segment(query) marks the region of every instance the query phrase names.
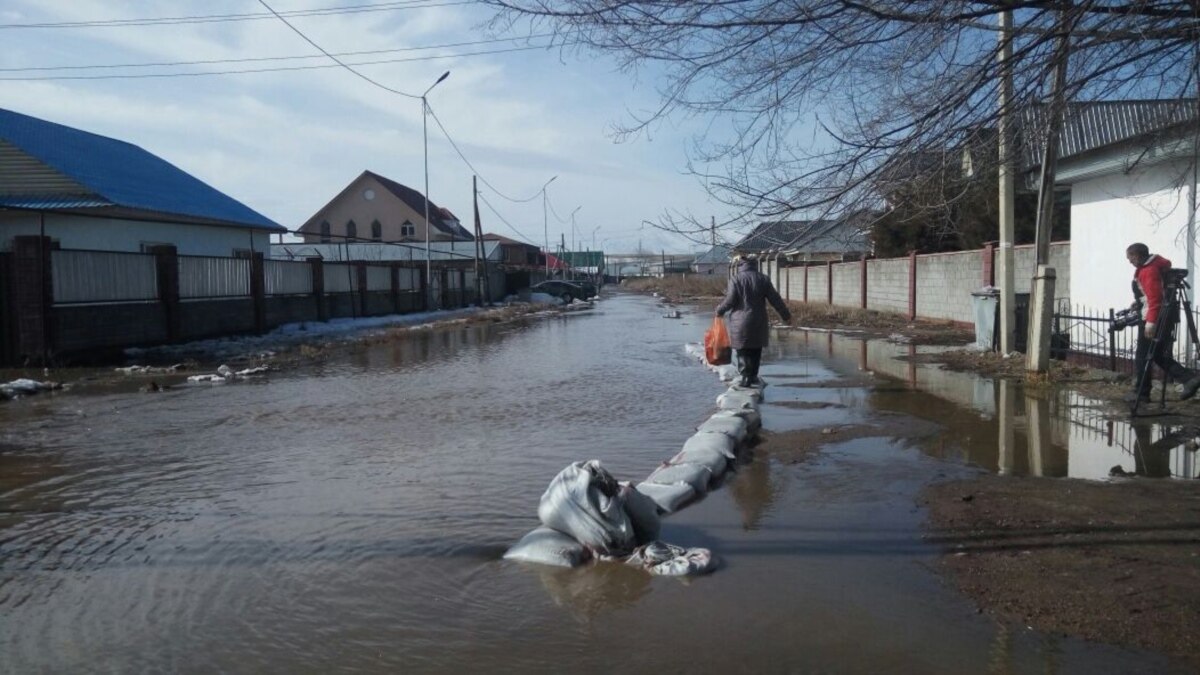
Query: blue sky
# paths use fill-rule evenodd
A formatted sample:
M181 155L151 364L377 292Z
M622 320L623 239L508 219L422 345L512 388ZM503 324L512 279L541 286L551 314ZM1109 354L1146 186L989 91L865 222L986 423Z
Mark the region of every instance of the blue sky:
M290 228L296 228L366 168L423 191L421 110L419 100L386 92L340 68L169 78L36 80L14 78L147 74L329 64L328 59L87 70L20 70L34 68L321 55L279 20L273 19L174 24L0 29L0 106L140 145ZM511 198L529 198L550 178L548 232L552 249L564 234L569 248L603 247L611 253L636 250L688 252L702 247L646 224L668 210L723 221L731 212L709 198L697 179L684 175L686 151L699 120L667 120L635 139L614 143L611 126L658 105L653 72L619 73L610 58L544 49L462 57L461 52L513 48L516 42L356 57L371 60L454 53L455 57L361 66L357 70L391 88L419 95L447 69L452 74L428 95L431 107L480 176ZM288 17L293 24L324 49L334 53L460 43L491 38L480 25L491 15L484 6L452 0L408 0L390 5L419 5L398 10ZM122 3L97 0L7 0L0 9L0 25L262 13L264 8L253 0L144 0ZM470 223L472 172L429 119L430 197ZM513 227L503 222L481 202L484 230L544 244L542 199L510 203L481 182L481 194ZM278 12L381 3L386 0L267 0ZM568 216L578 206L573 227Z

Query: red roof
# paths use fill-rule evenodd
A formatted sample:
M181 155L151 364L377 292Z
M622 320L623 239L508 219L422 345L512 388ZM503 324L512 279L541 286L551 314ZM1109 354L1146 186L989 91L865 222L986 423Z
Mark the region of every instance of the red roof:
M551 254L546 254L549 269L567 269L569 266L562 260Z

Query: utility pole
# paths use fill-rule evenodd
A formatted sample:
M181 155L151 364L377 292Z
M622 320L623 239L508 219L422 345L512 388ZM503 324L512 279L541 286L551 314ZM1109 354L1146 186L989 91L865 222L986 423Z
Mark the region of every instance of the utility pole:
M715 229L715 216L711 216L711 226L710 224L711 240L712 246L715 247L717 242L716 234Z
M1013 176L1011 110L1013 94L1012 55L1012 10L1004 10L999 16L1000 32L1000 81L998 131L999 193L999 254L998 258L1000 294L1000 352L1005 355L1015 352L1015 289L1014 264L1015 212L1015 188Z
M1049 247L1053 221L1054 191L1059 138L1065 114L1065 85L1070 49L1071 20L1068 12L1069 0L1065 0L1060 11L1058 43L1054 55L1054 76L1049 107L1047 113L1045 147L1040 175L1038 210L1036 222L1036 271L1033 284L1030 314L1030 330L1026 369L1028 374L1040 376L1048 372L1056 270L1048 265Z
M474 209L475 251L475 281L477 298L480 305L490 304L491 298L490 283L488 276L480 216L478 205L477 177L473 175L473 205Z

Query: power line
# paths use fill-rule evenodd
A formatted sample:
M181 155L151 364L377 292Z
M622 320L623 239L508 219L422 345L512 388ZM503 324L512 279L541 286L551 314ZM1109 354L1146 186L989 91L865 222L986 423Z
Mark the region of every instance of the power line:
M258 57L162 62L150 62L115 64L99 64L29 67L18 67L0 68L0 72L26 72L121 69L227 64L232 63L250 63L316 59L325 58L320 55L289 55L291 56ZM367 50L344 52L333 52L338 57L373 55L471 46L549 37L554 37L549 33L516 37L502 38L378 50Z
M50 22L19 24L0 24L0 29L93 28L210 23L262 20L276 18L275 13L253 13L197 15L191 16L98 20L63 22ZM322 16L417 9L467 4L472 4L473 0L455 0L449 1L427 0L404 0L379 4L351 5L279 12L281 15L295 17Z
M528 244L536 247L538 244L534 243L531 239L522 233L506 219L502 216L496 208L488 201L484 195L480 194L478 195L480 199L487 207L490 211L515 233Z
M339 68L344 68L373 84L390 92L417 99L421 97L390 88L362 75L349 66L361 66L423 61L510 53L540 49L545 49L551 45L534 45L530 46L439 55L434 55L355 62L348 65L336 59L337 63L316 65L292 66L187 72L83 75L13 76L0 77L0 81L73 81L194 77L300 71Z
M486 179L467 158L450 135L432 109L427 103L427 109L437 125L458 155L464 162L479 178L485 185L491 189L499 196L511 202L518 203L530 202L541 194L540 190L529 198L523 199L518 199L507 196L488 181Z
M301 31L290 23L287 19L280 15L263 0L258 1L277 18L290 28L294 32L319 51L350 72L362 79L384 90L403 96L415 99L422 99L422 97L417 95L412 94L391 88L357 71L352 67L346 64L333 55L328 52L314 41L309 38Z

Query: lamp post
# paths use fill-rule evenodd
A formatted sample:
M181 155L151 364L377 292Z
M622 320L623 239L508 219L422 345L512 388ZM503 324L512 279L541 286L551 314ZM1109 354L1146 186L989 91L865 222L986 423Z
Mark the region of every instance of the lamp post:
M431 243L430 233L431 229L429 206L429 184L427 127L428 106L426 97L430 91L449 76L450 72L446 71L421 95L422 109L424 157L424 202L426 261L426 291L428 296L436 306L436 298L432 298L432 290L431 253L430 249Z
M543 185L541 191L543 198L543 212L545 251L545 279L550 280L548 227L547 204L547 195L546 191L548 187L557 177L556 174Z

